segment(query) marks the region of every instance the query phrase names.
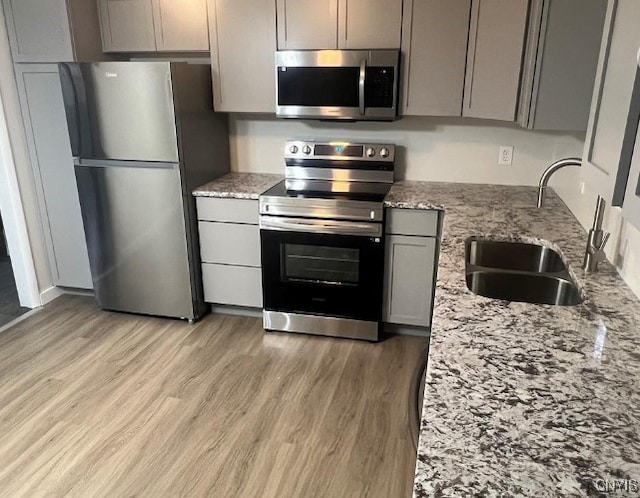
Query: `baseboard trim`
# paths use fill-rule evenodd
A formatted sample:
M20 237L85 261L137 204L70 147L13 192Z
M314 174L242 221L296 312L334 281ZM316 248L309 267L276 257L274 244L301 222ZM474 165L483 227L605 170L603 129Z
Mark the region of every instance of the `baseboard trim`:
M383 323L383 329L385 333L396 335L402 335L422 337L430 337L431 335L430 328L425 327L421 327Z
M53 286L41 292L40 296L42 307L50 303L61 296L66 294L69 295L77 295L82 296L93 297L95 292L91 289L85 289L66 287L57 286Z
M40 297L42 306L45 306L64 294L64 292L61 288L56 286L52 286L45 290L40 293Z
M245 316L249 317L262 318L262 308L255 308L238 306L224 305L211 305L211 312L215 314L222 314L238 316Z
M92 289L73 288L69 287L57 287L60 288L63 294L76 295L80 296L93 297L95 296L94 290Z

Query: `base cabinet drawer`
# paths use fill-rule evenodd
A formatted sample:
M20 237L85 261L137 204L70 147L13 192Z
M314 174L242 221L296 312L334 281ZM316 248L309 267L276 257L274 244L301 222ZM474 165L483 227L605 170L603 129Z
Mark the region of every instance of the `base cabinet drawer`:
M386 237L386 252L385 298L383 318L386 323L424 327L429 327L431 323L433 304L435 275L437 260L437 238L431 237L399 236L394 235Z
M205 263L202 266L204 293L206 303L259 308L263 307L261 268Z
M197 197L196 199L198 219L204 221L250 224L258 225L259 219L259 202L254 200L219 198Z
M387 209L386 216L386 234L430 237L437 237L439 233L439 220L440 211L435 210L403 209L394 208L392 209Z
M212 263L260 267L260 234L258 225L250 225L210 222L200 221L199 226L201 257L203 263Z

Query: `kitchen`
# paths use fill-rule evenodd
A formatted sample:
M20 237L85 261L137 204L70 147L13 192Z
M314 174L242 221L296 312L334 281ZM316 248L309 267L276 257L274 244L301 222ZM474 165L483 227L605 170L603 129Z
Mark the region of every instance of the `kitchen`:
M5 494L305 496L597 495L616 483L631 490L639 478L637 328L640 285L637 133L640 114L638 7L632 0L455 0L315 1L263 0L92 0L3 0L0 91L4 110L3 175L14 176L13 220L6 221L8 195L0 197L21 303L32 309L0 334L5 437L0 443L6 464L0 485Z

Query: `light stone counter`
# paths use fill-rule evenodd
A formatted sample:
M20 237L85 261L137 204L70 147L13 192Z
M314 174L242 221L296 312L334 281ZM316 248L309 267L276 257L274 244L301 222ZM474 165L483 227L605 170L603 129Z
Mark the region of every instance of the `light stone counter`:
M247 173L230 173L213 181L207 183L194 190L193 195L197 197L205 197L228 198L257 200L261 194L283 180L283 176L271 174Z
M601 496L602 479L640 479L640 302L608 263L601 264L598 274L587 275L580 269L586 238L585 231L557 195L550 192L544 209L535 209L536 188L518 187L399 182L387 198L386 206L422 209L445 208L444 227L415 477L414 496ZM465 284L465 239L475 235L539 242L559 248L587 298L583 304L572 307L537 305L496 300L474 295Z

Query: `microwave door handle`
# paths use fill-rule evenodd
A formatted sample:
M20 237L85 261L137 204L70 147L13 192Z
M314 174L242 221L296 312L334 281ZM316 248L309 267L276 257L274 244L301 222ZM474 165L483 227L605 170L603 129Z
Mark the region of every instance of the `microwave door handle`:
M361 115L365 115L365 93L366 75L366 71L367 63L366 59L363 59L360 65L359 84L359 111Z

